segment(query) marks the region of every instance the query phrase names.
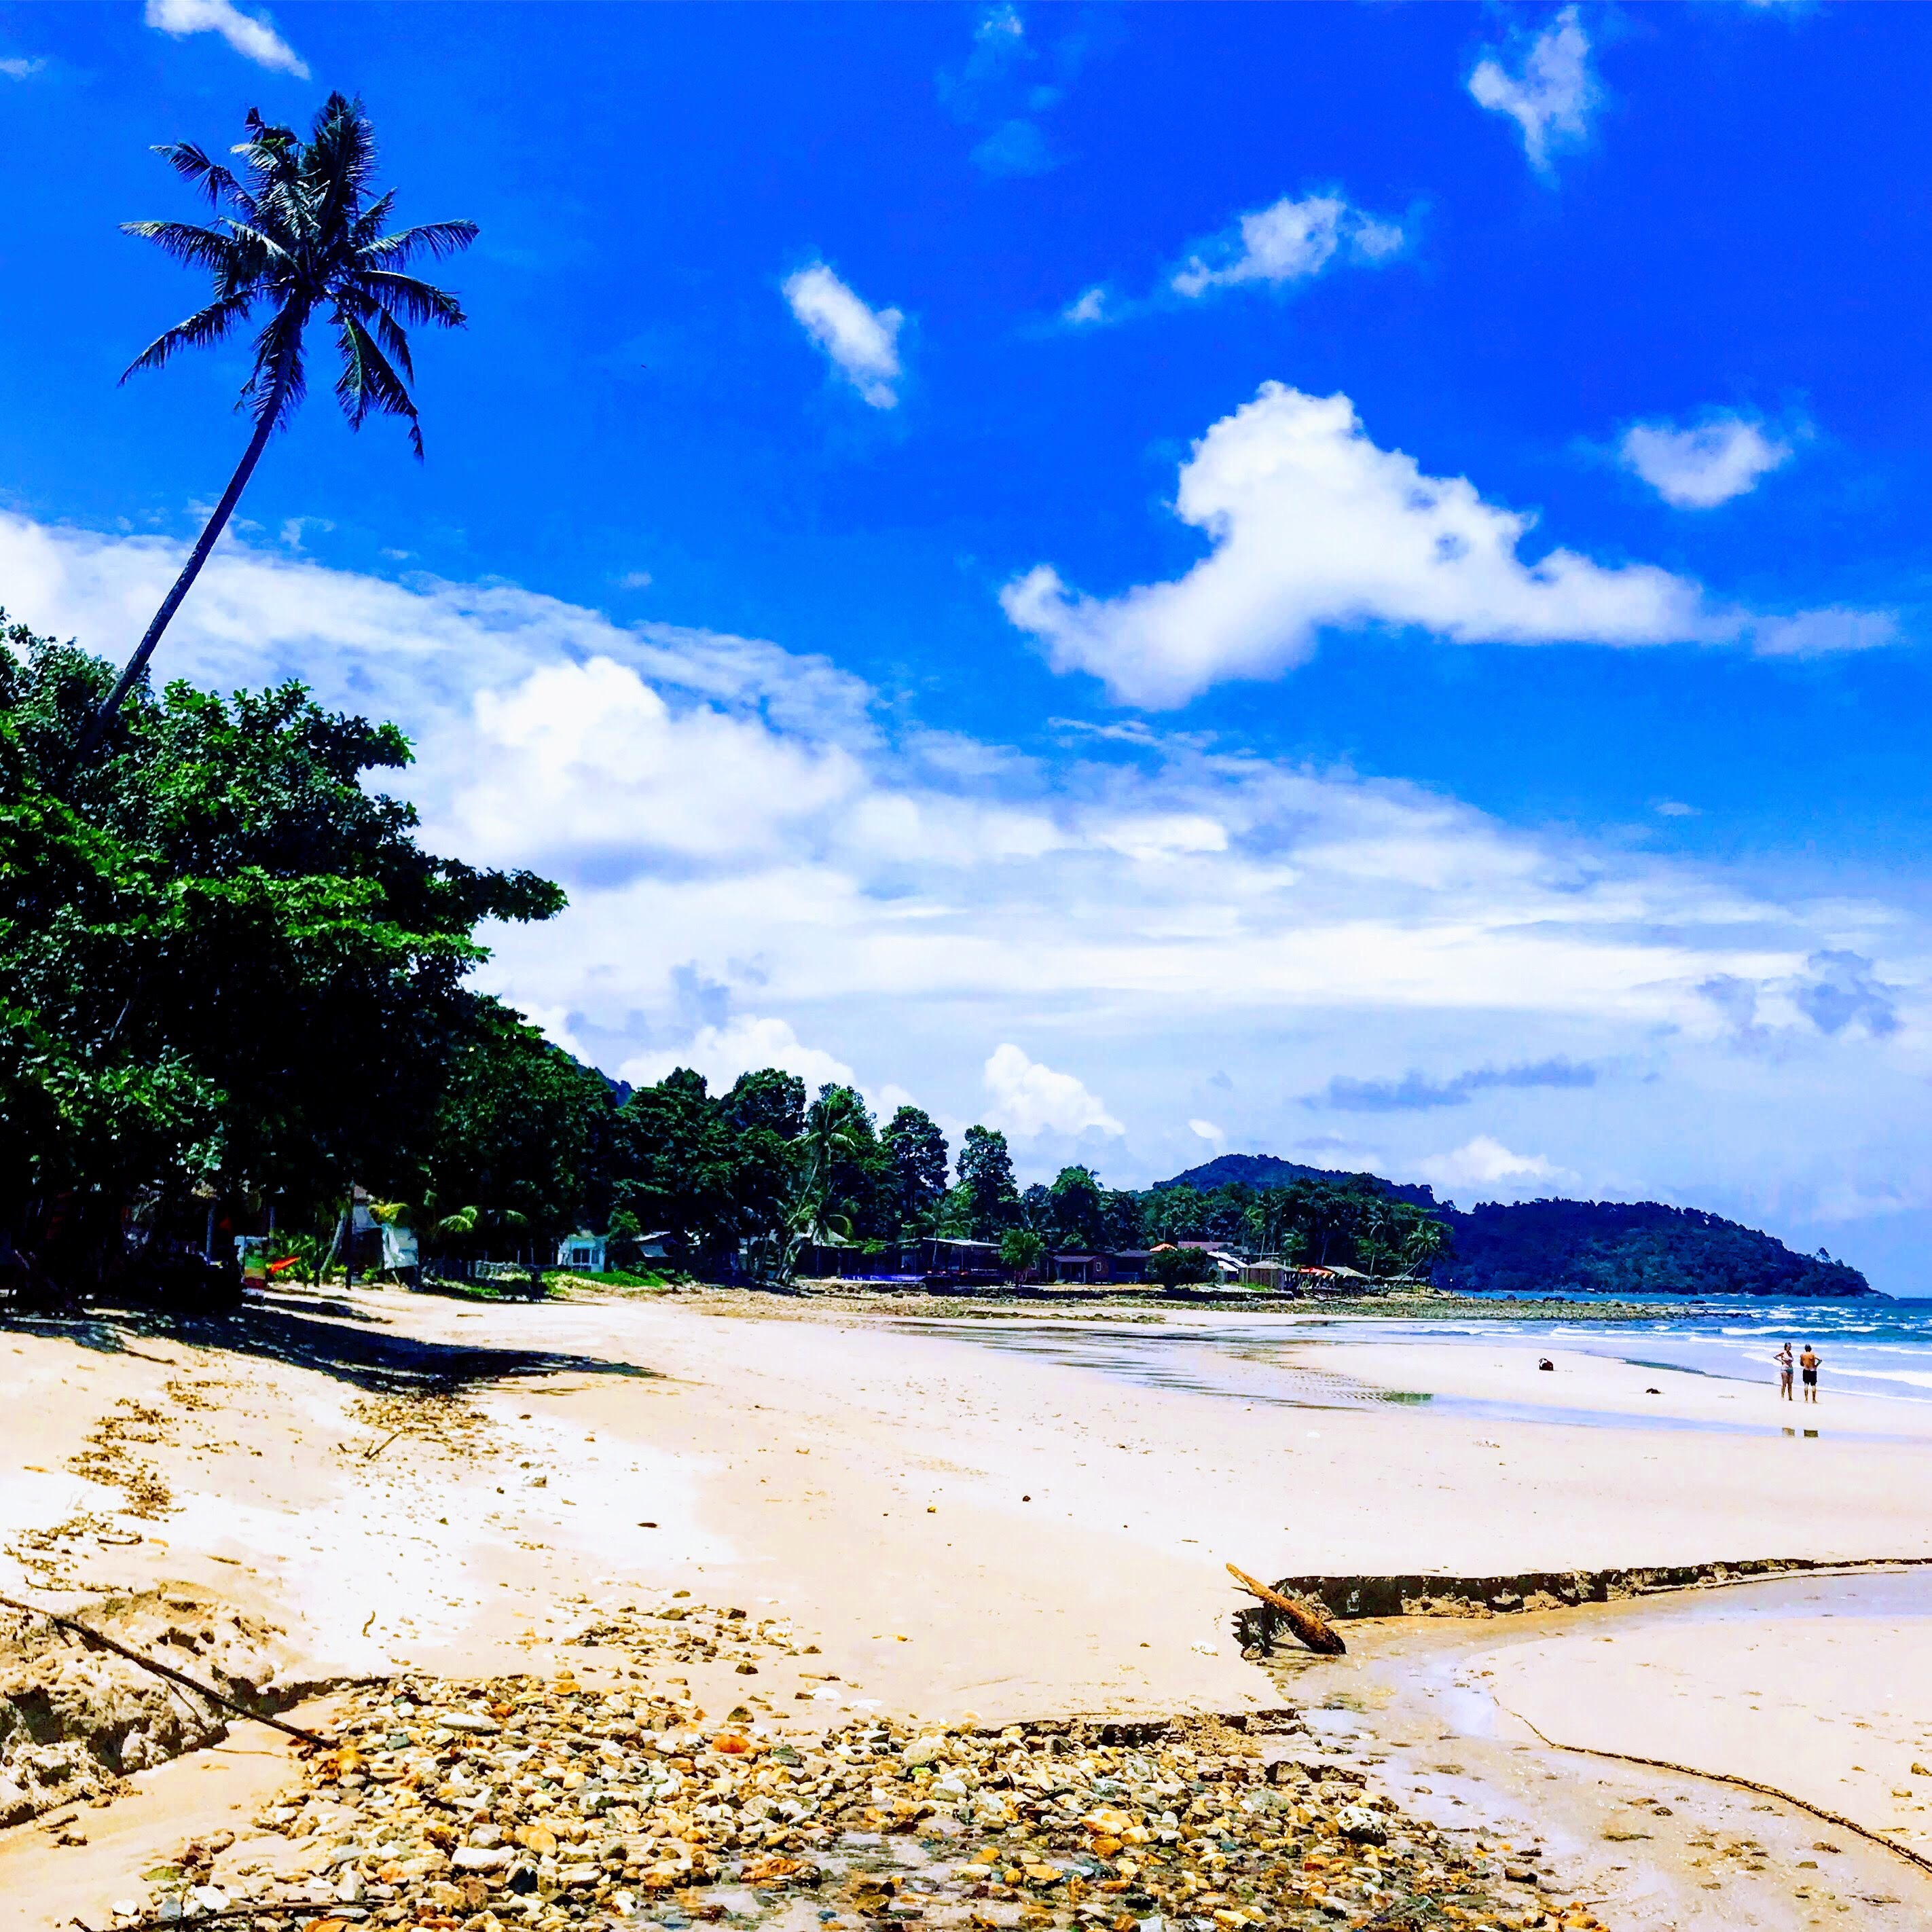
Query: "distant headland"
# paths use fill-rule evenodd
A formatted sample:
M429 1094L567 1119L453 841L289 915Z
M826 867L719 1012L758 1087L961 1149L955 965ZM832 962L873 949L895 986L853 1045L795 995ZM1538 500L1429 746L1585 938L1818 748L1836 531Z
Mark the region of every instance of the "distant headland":
M1699 1298L1843 1298L1874 1294L1864 1274L1841 1259L1796 1252L1773 1236L1703 1210L1653 1202L1624 1203L1544 1198L1514 1204L1483 1203L1466 1212L1437 1198L1431 1186L1309 1166L1269 1155L1226 1154L1156 1185L1159 1189L1188 1186L1204 1193L1233 1185L1262 1190L1303 1180L1372 1184L1395 1198L1433 1210L1449 1227L1452 1246L1431 1270L1436 1286L1459 1292L1660 1294Z

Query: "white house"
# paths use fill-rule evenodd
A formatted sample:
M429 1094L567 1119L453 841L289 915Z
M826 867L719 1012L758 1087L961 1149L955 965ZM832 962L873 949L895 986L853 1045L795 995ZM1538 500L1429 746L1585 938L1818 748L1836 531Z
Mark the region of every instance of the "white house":
M556 1256L556 1266L592 1273L605 1271L607 1250L606 1237L580 1229L559 1243Z

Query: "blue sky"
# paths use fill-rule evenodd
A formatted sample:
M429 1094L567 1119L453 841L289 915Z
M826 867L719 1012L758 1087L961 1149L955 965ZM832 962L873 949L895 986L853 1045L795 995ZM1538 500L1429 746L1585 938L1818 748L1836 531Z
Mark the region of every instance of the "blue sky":
M1553 1191L1690 1201L1847 1255L1893 1289L1928 1288L1925 1003L1928 189L1919 98L1932 18L1883 6L1102 8L236 7L220 0L0 8L0 604L118 656L239 449L235 360L212 355L116 388L126 361L196 297L194 282L116 224L190 208L148 143L232 140L248 106L300 123L332 86L365 97L406 219L472 216L484 237L450 272L472 326L420 345L427 465L383 424L351 436L318 388L164 650L160 668L232 683L298 671L330 699L400 718L420 745L411 788L446 848L548 868L573 895L563 921L506 940L490 982L613 1072L775 1059L1007 1128L1028 1172L1078 1155L1122 1183L1248 1147L1430 1179L1462 1201Z

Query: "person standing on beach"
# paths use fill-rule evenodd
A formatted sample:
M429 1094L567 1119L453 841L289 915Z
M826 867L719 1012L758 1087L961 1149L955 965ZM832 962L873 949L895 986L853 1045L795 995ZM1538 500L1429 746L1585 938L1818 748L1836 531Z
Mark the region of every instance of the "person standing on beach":
M1793 1400L1793 1376L1794 1357L1791 1345L1787 1340L1774 1358L1779 1367L1780 1399Z
M1804 1400L1814 1404L1817 1400L1817 1380L1821 1360L1808 1342L1798 1360L1804 1386Z

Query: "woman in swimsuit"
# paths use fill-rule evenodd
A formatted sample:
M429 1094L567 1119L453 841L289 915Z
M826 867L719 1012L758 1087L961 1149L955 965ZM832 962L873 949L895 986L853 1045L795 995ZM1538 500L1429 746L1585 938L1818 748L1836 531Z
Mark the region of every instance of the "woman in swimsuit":
M1804 1387L1804 1398L1806 1402L1815 1403L1817 1400L1817 1380L1821 1360L1808 1342L1798 1360Z
M1779 1368L1780 1400L1793 1400L1793 1378L1794 1357L1791 1345L1787 1340L1774 1358Z

